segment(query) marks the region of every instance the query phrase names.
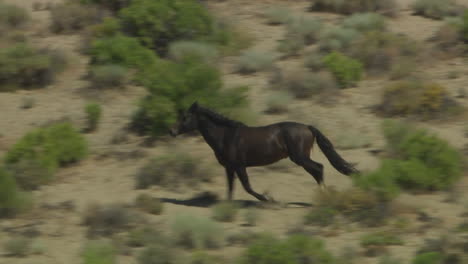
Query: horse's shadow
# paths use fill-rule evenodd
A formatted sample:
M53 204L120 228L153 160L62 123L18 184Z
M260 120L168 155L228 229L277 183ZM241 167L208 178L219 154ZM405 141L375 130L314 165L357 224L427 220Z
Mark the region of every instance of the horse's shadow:
M192 198L186 199L161 198L160 197L161 202L193 207L200 207L205 208L210 207L221 201L217 195L210 192L205 192L194 195ZM265 207L265 202L249 200L234 200L241 208L258 207ZM312 204L308 203L300 202L290 202L282 204L284 208L299 208L312 207Z

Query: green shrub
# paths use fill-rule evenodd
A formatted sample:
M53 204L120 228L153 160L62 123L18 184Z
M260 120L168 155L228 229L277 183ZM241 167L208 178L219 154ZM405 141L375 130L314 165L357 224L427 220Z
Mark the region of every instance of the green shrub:
M107 241L90 241L86 243L86 244L82 253L83 264L113 264L117 263L116 251L114 247L111 242Z
M362 64L358 61L344 55L338 52L333 52L323 58L323 61L327 68L333 73L339 84L341 88L344 88L356 85L356 84L362 77L362 72L363 68Z
M339 51L346 51L350 47L354 40L358 38L360 34L357 30L350 28L346 28L338 26L327 28L320 34L319 40L319 49L324 52Z
M390 16L395 14L397 10L397 6L396 1L392 0L349 0L345 1L325 0L312 0L311 10L316 11L327 11L339 13L343 14L347 14L367 12L375 12Z
M135 203L136 207L148 213L158 215L162 213L163 209L163 204L160 199L154 198L146 194L141 194L139 195L138 195L135 201Z
M279 114L284 113L288 111L288 108L292 100L292 96L287 92L274 92L269 95L267 99L266 105L267 105L265 112L271 114Z
M367 191L370 191L378 195L379 198L385 201L389 201L397 197L400 193L400 189L398 185L395 181L396 165L396 161L390 160L384 160L381 165L378 169L369 173L360 175L354 178L354 184Z
M250 226L255 226L259 219L259 210L252 207L245 210L244 215L244 219L247 225Z
M445 141L426 131L417 129L399 122L386 121L384 124L384 132L387 142L387 148L389 152L396 159L384 161L383 165L375 174L380 174L381 181L390 186L389 179L391 179L400 186L410 189L435 190L446 189L454 184L460 177L462 173L460 153Z
M101 21L101 17L100 13L98 9L92 6L85 6L75 3L60 3L53 6L50 11L51 17L51 23L50 27L52 31L56 33L69 32L81 30L90 25L99 23Z
M237 65L237 71L244 74L248 74L260 71L271 69L273 65L276 58L274 54L252 50L249 50L242 53L238 60Z
M169 56L173 59L178 62L182 62L186 60L195 60L200 61L204 63L215 63L219 56L219 53L217 49L214 45L206 43L201 42L189 41L177 41L170 44L169 49Z
M290 21L292 17L291 12L288 8L280 6L272 6L274 7L269 7L263 14L266 19L268 24L272 25L276 25L285 24Z
M441 253L437 252L429 252L425 253L419 254L414 257L412 261L412 264L441 264L443 259L443 257Z
M134 220L129 209L120 204L100 205L102 204L89 204L85 211L82 223L89 227L87 235L90 237L107 236L112 235L120 231L127 229L130 225L131 221Z
M179 40L194 40L209 36L213 34L213 20L208 11L199 3L193 0L164 0L160 1L146 0L134 0L130 5L119 12L125 30L140 39L147 46L155 49L161 54L165 54L170 43Z
M465 10L463 14L462 20L461 23L461 35L462 39L465 43L468 42L468 10Z
M189 215L177 215L172 222L172 236L176 245L182 246L188 248L196 248L200 249L211 248L217 248L223 245L223 240L222 227L212 220L207 218L196 217Z
M7 165L7 167L12 176L13 174L17 184L24 190L34 190L38 189L41 185L46 183L50 181L53 177L52 171L42 164L40 160L35 158L33 159L25 159L21 160L14 164Z
M365 33L358 37L350 48L349 53L352 57L361 61L370 73L379 73L390 70L393 64L401 59L408 60L412 59L414 60L422 48L415 42L406 37L394 34L394 33L382 31L373 31Z
M383 31L386 29L385 18L379 14L373 13L358 13L350 16L344 19L342 23L345 28L349 28L354 29L361 32L378 31Z
M305 215L304 219L304 223L307 225L312 225L327 226L333 224L337 212L334 208L324 206L320 206L311 210Z
M415 14L430 18L437 19L441 19L447 16L452 16L457 14L460 7L458 7L455 0L438 1L436 0L416 0L411 6Z
M428 119L440 117L444 117L448 115L455 115L461 111L461 107L452 99L448 95L448 93L445 87L437 83L417 81L399 81L386 86L383 93L382 100L378 108L381 113L387 116L417 116L424 119Z
M198 101L202 105L216 110L220 112L226 112L237 107L246 105L245 95L247 87L240 87L222 90L222 85L221 74L218 69L211 66L194 61L181 64L177 64L170 62L162 62L158 68L150 67L141 75L140 82L152 93L140 102L140 106L133 118L132 125L132 129L142 134L149 134L155 137L168 133L169 125L173 124L177 117L177 113L185 112L194 101Z
M213 208L213 219L217 221L224 222L231 222L235 221L239 208L239 207L236 203L232 202L223 202L216 204Z
M63 57L59 57L58 53L52 53L49 51L35 49L25 43L20 43L7 48L2 49L0 52L0 91L4 91L13 90L19 87L24 88L42 87L52 82L56 73L63 68Z
M282 241L268 234L264 234L255 240L245 251L241 257L239 263L244 264L278 264L289 263L293 264L298 263L312 263L329 264L336 263L336 261L332 255L325 249L324 244L321 240L314 239L303 235L294 235Z
M0 27L4 26L12 28L15 28L23 25L30 20L30 16L26 9L13 5L4 3L0 3Z
M108 65L100 65L91 67L89 78L90 78L92 88L100 89L113 88L121 88L125 85L127 80L128 72L127 68L123 66L112 64Z
M153 245L157 245L166 243L166 239L163 234L151 227L147 226L144 227L135 229L129 232L128 236L127 245L133 247L140 247Z
M191 186L195 186L202 181L210 181L212 174L201 166L200 161L188 154L181 152L175 152L175 153L159 156L152 159L144 166L139 171L136 176L136 188L146 188L152 185L159 185L161 186L175 188L183 184L186 184Z
M87 122L87 130L89 131L93 131L97 128L102 114L102 110L101 106L97 103L89 103L85 106L85 110Z
M372 246L380 246L399 245L403 245L404 243L401 238L393 234L386 232L373 232L375 233L370 233L365 235L361 237L361 243L360 241L361 246L365 247Z
M0 217L8 217L13 215L25 209L26 204L27 202L26 198L23 193L21 193L17 187L15 180L6 170L0 167Z
M30 171L45 178L41 179L32 179L31 176L21 175L12 175L19 178L19 184L25 184L25 186L45 183L50 180L53 174L58 167L67 165L79 161L86 157L87 153L87 144L84 137L77 132L70 123L59 123L45 128L40 128L28 133L15 144L8 152L5 156L5 163L8 168L18 166L25 166ZM32 183L21 182L22 179L31 179ZM38 168L37 172L33 172L33 168ZM15 173L15 168L11 170ZM25 170L19 170L20 172Z
M30 238L22 237L14 237L5 242L4 247L4 249L8 255L18 257L23 257L27 256L30 252L32 240Z
M293 55L297 55L299 51L307 45L314 43L318 39L319 33L322 27L322 24L319 20L301 17L299 18L291 19L287 24L285 34L279 46L279 51L286 53L287 56Z
M181 263L177 260L176 256L176 254L171 248L158 245L152 245L146 248L139 254L137 259L139 264L174 264Z
M141 45L136 39L119 34L113 36L97 39L93 41L89 52L91 57L91 64L117 64L123 66L140 70L146 69L156 63L158 59L155 53L149 49Z

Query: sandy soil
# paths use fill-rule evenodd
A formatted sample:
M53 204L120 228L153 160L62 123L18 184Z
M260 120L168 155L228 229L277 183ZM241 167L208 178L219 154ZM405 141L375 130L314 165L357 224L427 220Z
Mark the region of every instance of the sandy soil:
M61 169L55 181L33 193L36 206L33 213L0 222L0 244L7 240L12 228L32 224L41 232L38 238L46 247L45 254L21 258L0 257L0 263L37 264L80 263L79 253L86 239L85 235L86 229L81 224L83 211L89 203L132 203L137 194L144 192L160 198L186 200L201 192L212 191L224 200L226 189L223 169L216 164L211 149L199 138L163 139L151 147L141 146L145 139L131 134L122 143L111 143L112 138L122 132L135 108L135 103L145 92L141 87L130 87L120 91L105 91L90 94L87 83L82 77L86 72L88 59L77 52L80 39L79 34L56 35L49 32L49 11L32 11L32 0L4 0L24 7L31 11L33 22L24 30L35 45L63 49L69 57L70 64L57 81L45 89L0 94L0 158L15 141L33 128L50 121L67 117L80 127L84 123L83 107L91 99L98 100L103 106L104 111L99 130L86 136L90 143L92 154L90 158L72 167ZM388 80L381 78L363 80L356 88L341 91L336 101L330 105L324 105L312 100L295 100L289 114L277 115L259 114L257 125L288 119L318 125L333 141L338 138L342 129L370 139L371 147L339 151L341 154L364 171L376 168L380 161L367 150L383 147L383 140L380 130L381 119L368 110L380 100L382 87ZM256 227L246 227L241 217L233 223L223 224L226 234L248 231L266 231L282 235L300 224L309 207L295 206L291 203L304 203L314 205L313 197L318 188L312 177L289 161L284 161L280 170L270 167L249 169L253 188L261 192L268 191L274 198L287 206L283 208L260 208L261 219ZM195 189L184 188L177 191L156 187L143 191L135 190L133 177L140 167L152 156L173 151L176 147L197 156L217 174L213 182L204 184ZM298 0L290 1L268 0L260 1L231 0L227 1L209 1L209 8L222 17L226 17L255 37L254 49L274 52L283 34L283 27L265 25L262 14L267 6L274 4L285 4L299 15L319 17L332 24L339 16L331 14L305 12L309 1ZM445 202L449 194L441 192L419 195L403 194L398 200L412 208L421 209L433 217L439 218L441 223L424 232L405 234L405 246L393 246L389 248L393 254L408 260L425 239L443 234L462 221L460 214L466 209L468 180L465 176L454 189L458 195L457 202ZM232 68L235 58L227 57L222 64L226 86L246 84L252 88L249 95L254 112L262 113L266 106L266 95L271 91L268 81L271 73L260 73L246 76L233 73ZM468 83L466 62L462 57L425 65L421 70L426 78L443 83L453 96ZM427 41L443 22L412 16L409 8L410 0L399 0L400 11L397 17L390 19L389 24L391 30L411 37L420 41ZM360 250L359 237L368 230L354 225L338 227L329 234L319 233L331 251L338 254L347 246ZM419 124L429 128L460 149L468 142L464 134L465 119ZM205 216L211 216L211 208L182 205L175 202L167 202L162 216L147 216L149 221L166 226L176 214L183 213ZM324 164L326 183L333 188L342 189L351 185L350 179L334 170L320 151L315 149L312 154L312 158ZM238 182L234 194L236 199L249 201L258 206L254 198L245 193ZM242 248L231 246L212 253L223 255L229 258L238 255ZM302 67L298 57L277 62L277 66L284 68ZM44 209L44 205L56 205L71 200L75 206L75 210ZM25 110L19 107L26 98L35 98L35 107ZM136 263L135 258L120 256L120 263ZM377 263L375 258L362 257L358 263ZM454 79L446 77L453 71L459 72L459 77ZM468 99L457 99L458 102L468 107ZM414 210L410 210L405 216L415 219ZM421 225L415 220L414 226ZM50 0L37 0L44 3ZM468 1L460 1L468 5Z

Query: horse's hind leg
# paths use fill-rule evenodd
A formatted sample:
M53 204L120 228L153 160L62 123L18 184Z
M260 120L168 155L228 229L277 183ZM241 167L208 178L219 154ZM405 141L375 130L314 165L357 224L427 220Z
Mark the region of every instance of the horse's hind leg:
M251 186L249 181L247 172L245 167L241 167L241 168L236 169L237 174L240 181L246 192L252 195L261 201L268 201L268 199L264 196L254 191Z
M303 157L299 158L291 158L292 161L300 166L302 166L308 173L312 175L318 184L322 187L324 186L323 169L323 165L310 159L309 157Z

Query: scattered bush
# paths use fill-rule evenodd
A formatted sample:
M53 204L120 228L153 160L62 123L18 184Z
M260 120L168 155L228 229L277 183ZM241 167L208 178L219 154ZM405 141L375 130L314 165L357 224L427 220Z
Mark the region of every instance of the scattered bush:
M379 112L387 116L418 116L425 119L435 118L458 113L460 111L460 107L449 97L445 87L436 83L417 81L400 81L391 84L385 87L381 103L378 107Z
M234 221L237 215L238 209L239 211L239 207L236 203L230 202L223 202L216 204L213 208L213 219L217 221L226 222L230 222Z
M165 242L165 237L160 232L156 230L151 227L141 227L143 228L139 228L132 230L129 234L129 236L127 241L127 245L133 247L140 247L153 245L164 244Z
M288 111L288 107L292 101L292 97L289 93L285 92L274 92L268 96L266 104L267 106L265 112L271 114L279 114L284 113Z
M315 199L318 207L326 207L339 212L349 220L359 222L367 226L376 226L384 224L388 217L392 212L391 204L387 201L381 200L376 193L358 188L351 188L339 192L334 190L330 190L326 192L320 192Z
M8 152L5 157L5 163L8 168L12 168L13 172L19 172L13 176L19 180L18 183L24 185L25 188L48 182L58 167L67 165L81 160L87 156L87 144L84 137L77 132L70 123L60 123L43 128L40 128L28 133L15 144ZM25 172L25 170L35 174L33 175L19 175ZM36 179L31 178L36 175L44 178Z
M117 232L124 230L129 227L132 220L131 219L130 211L122 205L117 204L113 204L104 206L99 204L90 204L87 208L83 217L83 224L88 226L88 237L105 236L109 236Z
M70 3L57 4L52 7L50 11L51 17L51 23L50 27L53 32L57 33L70 32L74 31L81 30L90 25L99 23L102 17L98 9L92 6L85 6L75 3L70 2Z
M323 0L312 0L311 10L316 11L327 11L339 13L343 14L347 14L369 12L375 12L390 16L395 14L397 10L397 6L396 1L392 0L351 0L345 1Z
M222 246L223 239L222 228L217 223L210 219L191 216L189 215L177 215L172 222L172 236L176 244L188 248L196 248L200 249L209 248L217 248Z
M412 261L412 264L438 264L442 263L443 257L439 252L428 252L426 253L422 253L415 256Z
M24 209L26 200L23 196L23 193L19 192L14 178L4 169L0 167L0 217L6 217L11 216L20 211Z
M327 226L333 224L334 222L335 217L338 212L334 209L329 207L324 206L320 206L311 210L305 215L304 222L307 225L312 225Z
M333 52L323 58L323 61L326 66L334 75L337 81L341 88L344 88L356 85L356 84L362 77L362 72L363 68L362 64L358 61L344 55L338 52Z
M354 40L358 38L360 34L357 30L350 28L346 28L338 26L327 28L320 34L319 40L320 38L319 45L319 49L324 52L339 51L344 52L350 47Z
M246 210L244 214L244 219L247 225L250 226L255 226L259 219L259 210L252 207Z
M335 263L334 257L325 249L324 244L321 240L314 239L303 235L293 235L282 241L270 235L264 234L258 238L246 249L239 262L242 264L264 264L301 263L317 263L330 264Z
M314 43L318 38L319 33L322 27L322 24L319 20L301 17L299 18L293 19L288 23L286 28L286 32L279 46L279 50L289 56L292 55L297 55L300 50L306 45Z
M276 58L274 54L256 51L254 50L249 50L242 53L238 60L236 68L239 73L248 74L260 71L271 69Z
M179 113L184 113L194 101L197 101L202 105L223 113L241 106L246 106L246 102L245 94L248 87L239 87L221 90L222 86L221 74L218 69L211 66L194 61L181 64L177 64L170 62L161 62L160 67L149 67L140 78L142 84L152 93L140 102L140 107L133 117L132 124L133 130L141 134L149 134L154 137L157 137L167 133L169 126L173 124Z
M370 233L365 235L361 237L361 243L360 241L361 246L365 247L372 246L380 246L399 245L403 245L404 243L401 238L393 234L386 232L377 232L373 233Z
M100 105L97 103L89 103L85 106L85 110L87 122L87 130L89 131L93 131L97 128L102 114L102 110Z
M345 28L349 28L354 29L360 32L379 31L383 31L386 29L385 18L379 14L373 13L358 13L350 16L344 19L342 23Z
M414 59L417 55L421 48L416 42L411 40L406 37L383 31L371 31L363 34L353 42L349 49L349 53L352 57L361 61L370 73L379 73L390 70L393 64L401 59L407 60Z
M146 69L153 65L157 62L158 58L154 52L140 44L136 39L119 34L111 36L97 39L93 41L89 52L91 57L91 64L97 64L101 65L116 64L123 66L140 70Z
M165 247L158 245L152 245L142 250L137 259L139 264L174 264L179 263L181 262L177 260L176 255L170 247Z
M4 3L0 3L0 27L4 26L6 27L15 28L23 25L30 20L30 16L26 9L13 5Z
M130 5L119 12L122 22L124 26L124 30L136 36L147 46L156 49L161 55L165 54L170 43L179 40L194 40L213 35L214 25L213 19L205 8L201 4L196 1L188 0L166 0L162 1L142 0L133 0Z
M13 90L19 87L24 88L42 87L52 82L56 73L63 69L63 58L56 51L55 53L45 50L38 50L25 43L20 43L4 49L0 50L0 91L4 91Z
M102 240L103 241L91 241L87 242L82 253L83 264L113 264L117 262L116 251L111 242L106 241Z
M199 182L208 181L211 179L212 174L208 171L202 168L199 160L197 160L191 155L184 153L176 153L159 156L152 159L143 167L139 171L136 176L136 188L146 188L152 185L159 185L159 186L175 188L182 184L186 184L192 186L196 186Z
M317 71L322 70L325 66L323 62L323 55L317 52L311 52L307 54L306 54L304 58L304 65L308 68L313 71Z
M412 8L415 14L430 18L437 19L441 19L447 16L457 15L460 7L457 5L455 0L438 1L436 0L417 0L412 4Z
M112 64L108 65L102 65L94 66L91 68L89 76L91 83L92 88L98 89L113 88L121 88L125 86L127 80L128 72L127 68L123 66Z
M274 86L283 89L287 89L295 98L302 99L309 98L315 95L336 90L337 90L337 84L333 77L327 72L312 73L307 71L293 71L289 72L283 73L278 73L277 80Z
M217 256L213 256L206 253L202 251L198 251L194 253L193 253L190 261L189 264L215 264L224 262L223 259Z
M18 163L12 164L7 166L9 172L10 172L12 176L13 174L17 184L23 189L26 190L34 190L39 189L40 185L44 184L48 182L53 178L53 174L51 170L44 166L39 159L25 159L17 162Z
M136 207L148 213L158 215L162 213L163 209L163 204L160 199L154 198L146 194L141 194L137 196L135 203Z
M214 45L206 43L193 41L177 41L170 44L169 49L169 56L173 59L178 62L182 62L187 60L191 60L200 61L204 63L212 63L216 62L217 58L219 57L219 53L217 49Z
M267 20L267 23L271 25L276 25L285 24L290 21L292 17L291 12L288 8L279 6L274 6L269 8L265 11L264 15Z
M468 42L468 11L464 11L463 15L462 20L460 23L461 31L461 35L462 39L465 43Z
M27 256L30 252L32 240L30 238L22 237L14 237L7 241L4 245L4 249L8 255L18 257L23 257Z

